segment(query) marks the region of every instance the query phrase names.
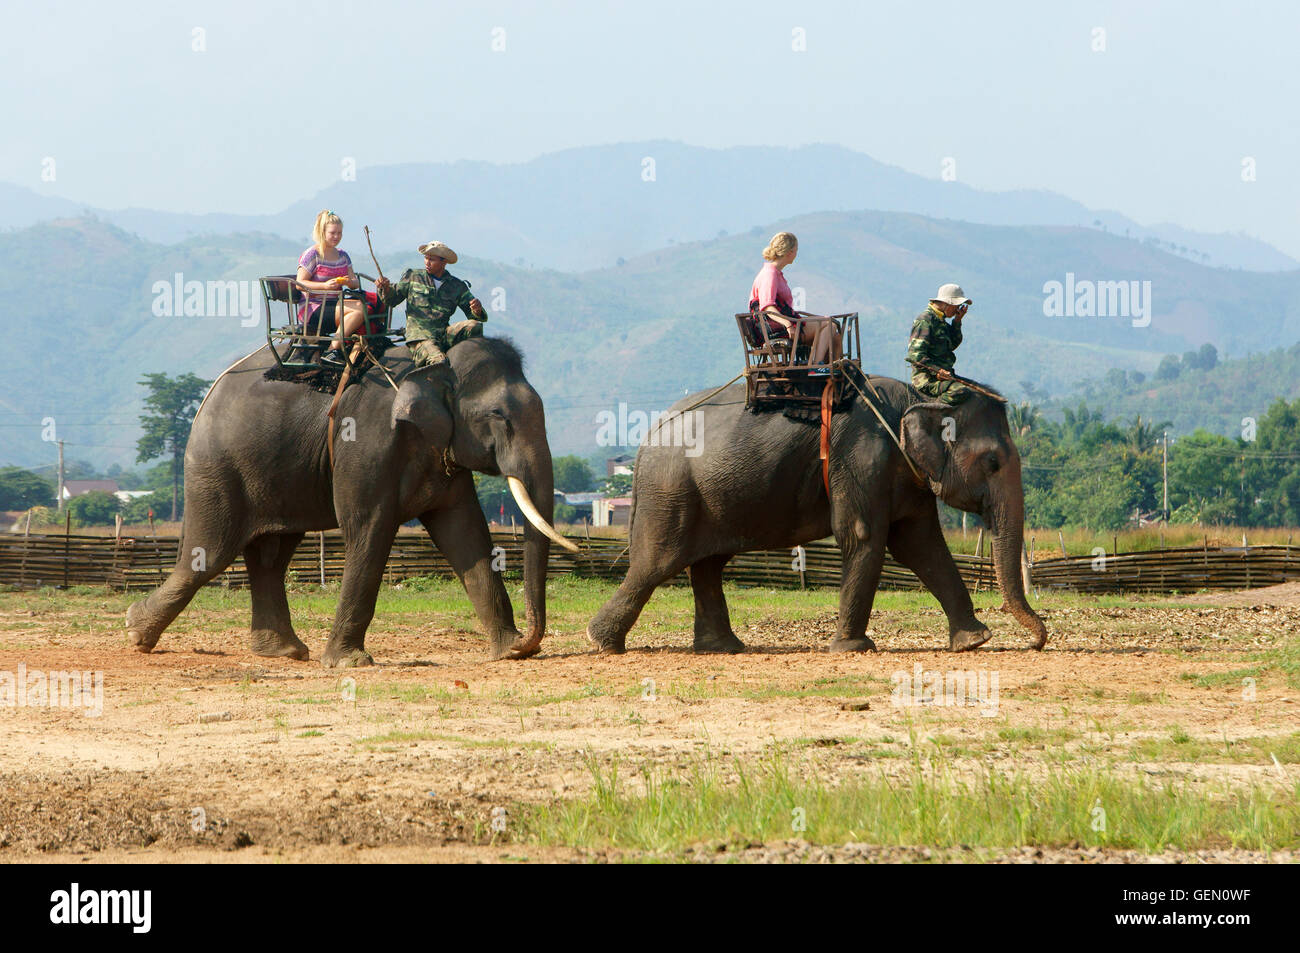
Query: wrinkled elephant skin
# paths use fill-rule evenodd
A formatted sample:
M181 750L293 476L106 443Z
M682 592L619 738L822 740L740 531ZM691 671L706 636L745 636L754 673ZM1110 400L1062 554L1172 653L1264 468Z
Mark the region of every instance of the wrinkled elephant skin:
M449 349L447 365L414 368L404 347L392 349L385 358L397 388L374 368L344 390L336 414L332 467L327 443L328 411L333 397L302 384L264 378L274 359L267 347L245 357L217 380L196 416L185 456L185 508L179 559L169 577L152 594L128 608L129 643L147 653L196 592L242 555L247 566L252 605L250 646L257 655L307 659L310 651L293 631L284 582L290 559L306 533L340 528L346 560L335 619L320 661L328 667L361 667L375 664L364 643L394 537L403 523L417 518L463 582L488 641L490 658L524 659L538 652L545 627L545 576L550 540L530 523L525 529L524 563L527 633L518 632L501 574L492 569L491 538L475 492L472 471L508 476L548 532L553 510L552 467L541 400L523 375L519 355L507 340L478 337Z
M693 447L642 445L635 463L628 571L624 581L588 625L588 638L601 652L623 653L627 635L655 588L688 569L695 599L694 644L696 651L742 652L743 645L733 632L722 586L723 568L733 555L747 551L787 549L833 535L843 553L838 625L830 651L859 652L876 650L866 629L887 550L936 596L948 618L950 651L971 651L988 640L991 631L979 620L941 531L935 498L980 515L994 533L995 568L1010 611L1033 635L1035 649L1046 643L1046 628L1026 602L1019 567L1023 528L1023 497L1019 457L1000 402L978 395L956 407L930 402L900 381L873 376L881 412L917 466L918 480L899 448L860 398L832 419L829 499L821 475L818 427L771 412L746 411L743 384L736 384L696 405L698 395L687 396L673 409L695 414Z

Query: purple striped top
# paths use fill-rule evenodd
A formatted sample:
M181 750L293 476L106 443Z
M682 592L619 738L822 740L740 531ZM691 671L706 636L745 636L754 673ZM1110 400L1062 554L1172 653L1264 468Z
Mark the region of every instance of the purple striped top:
M315 245L312 245L303 253L298 262L299 267L307 270L309 279L316 281L327 281L337 277L347 277L353 265L347 252L338 249L338 259L333 262L327 262L321 258ZM309 321L321 305L318 298L311 302L311 311L304 316L301 307L299 315L302 320Z

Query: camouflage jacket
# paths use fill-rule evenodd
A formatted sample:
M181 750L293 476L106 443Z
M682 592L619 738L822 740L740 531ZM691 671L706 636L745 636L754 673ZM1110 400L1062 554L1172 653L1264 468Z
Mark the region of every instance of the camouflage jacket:
M482 318L477 317L470 311L470 304L474 297L470 290L470 283L444 272L439 286L435 287L433 276L423 269L407 269L399 281L392 285L390 293L382 298L385 305L394 306L406 299L406 341L443 340L452 317L459 307L467 317L477 321L486 321L486 310Z
M962 341L961 323L955 320L950 323L932 305L915 319L905 360L911 364L921 363L951 371L955 363L955 350Z

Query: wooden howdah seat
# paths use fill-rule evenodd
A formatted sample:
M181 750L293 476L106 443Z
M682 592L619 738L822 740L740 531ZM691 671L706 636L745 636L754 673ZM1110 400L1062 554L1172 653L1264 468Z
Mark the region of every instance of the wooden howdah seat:
M746 407L754 407L820 404L827 381L832 381L834 401L839 403L847 386L840 368L830 361L814 363L809 360L809 347L793 344L802 337L804 326L825 321L832 321L841 334L843 359L860 369L860 343L857 312L820 316L797 312L788 338L771 336L763 313L744 312L735 315L745 355Z
M295 275L273 275L260 278L266 314L267 341L281 369L293 371L320 367L320 357L335 339L342 342L344 355L350 360L352 345L361 337L373 348L380 350L404 337L404 331L391 329L392 307L385 307L368 315L365 333L344 338L342 332L341 307L336 304L336 331L331 335L308 334L299 315L309 313L313 304L321 307L325 302L364 298L363 291L348 289L321 291L308 290L298 283ZM284 304L285 324L276 327L274 316L276 304ZM358 272L357 277L363 281L375 282L369 275Z

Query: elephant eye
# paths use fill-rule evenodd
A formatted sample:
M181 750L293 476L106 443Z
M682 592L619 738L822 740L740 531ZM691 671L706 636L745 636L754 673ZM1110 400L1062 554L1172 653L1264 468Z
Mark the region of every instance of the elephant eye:
M995 454L990 454L988 458L988 468L990 473L995 473L999 471L1001 465L1000 462Z
M495 408L487 412L488 417L493 419L502 420L506 420L505 414L500 410Z

